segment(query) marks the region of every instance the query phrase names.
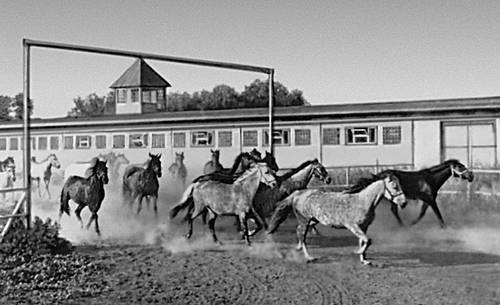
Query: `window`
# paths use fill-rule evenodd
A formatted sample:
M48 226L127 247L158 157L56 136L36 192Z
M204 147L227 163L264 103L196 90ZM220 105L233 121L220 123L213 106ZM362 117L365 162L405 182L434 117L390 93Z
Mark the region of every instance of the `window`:
M76 143L75 145L77 149L89 149L91 146L91 137L86 135L84 136L76 136Z
M152 148L164 148L165 146L165 135L163 134L152 134Z
M383 127L383 144L400 144L401 142L401 127L399 126L394 126L392 127Z
M165 99L164 89L158 89L157 92L157 100L160 101L164 101Z
M136 103L139 102L139 89L131 89L131 101L132 103Z
M19 148L19 141L17 137L12 137L14 138L10 138L10 150L18 150Z
M325 145L339 145L340 143L340 128L324 128L323 131L322 139L322 143Z
M38 137L38 149L41 150L47 150L47 137Z
M106 135L96 135L96 142L95 144L97 149L105 149L106 147L106 142L107 138Z
M5 138L0 138L0 150L7 150L7 139Z
M157 99L156 94L157 91L155 90L147 89L143 89L142 94L142 102L145 103L156 103Z
M173 147L185 147L185 133L174 133L173 136Z
M194 131L196 132L191 132L191 146L213 146L213 131Z
M258 134L256 130L246 130L248 131L243 131L243 146L257 146L258 144Z
M295 129L295 145L311 145L311 130L309 129Z
M55 136L51 136L50 139L50 149L53 150L58 150L59 148L59 137Z
M290 143L290 130L288 129L277 129L273 130L273 144L278 145L289 145ZM265 129L264 131L263 129L263 145L267 146L268 144L269 146L269 135L268 137L269 130Z
M35 150L36 148L36 144L35 139L30 137L30 141L32 148L32 150ZM25 149L24 148L24 138L21 138L20 145L21 150Z
M376 131L376 127L348 127L350 128L346 128L346 144L376 144L377 142Z
M218 142L220 147L231 147L232 145L232 132L230 131L219 131L218 136Z
M125 135L113 135L113 148L124 148L125 146Z
M117 103L126 103L127 101L127 89L118 89L117 92L118 92L117 97Z
M148 134L132 134L130 135L129 136L129 148L142 148L147 147L148 143Z
M64 136L64 149L73 149L73 136Z

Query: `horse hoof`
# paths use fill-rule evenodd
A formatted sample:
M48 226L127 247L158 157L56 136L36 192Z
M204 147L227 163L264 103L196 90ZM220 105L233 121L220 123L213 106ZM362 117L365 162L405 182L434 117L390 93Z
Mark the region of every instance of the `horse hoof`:
M363 260L362 262L361 260L362 265L367 266L372 265L372 262L367 260Z
M316 261L318 259L314 257L306 257L306 263L312 263Z

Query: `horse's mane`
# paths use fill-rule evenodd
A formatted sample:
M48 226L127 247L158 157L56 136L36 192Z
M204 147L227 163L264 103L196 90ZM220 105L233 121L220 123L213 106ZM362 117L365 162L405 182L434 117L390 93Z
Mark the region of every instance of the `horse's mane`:
M347 189L343 191L343 193L350 194L358 193L374 182L376 181L384 178L384 175L380 174L376 175L371 173L371 177L362 177L358 179L358 181Z
M237 170L242 158L245 157L256 162L260 162L263 160L256 159L254 156L247 152L242 152L236 157L229 173L231 175L233 175L236 171Z
M311 164L318 161L315 158L314 160L310 160L306 161L301 164L296 168L289 171L281 176L276 177L281 181L287 180L288 179L297 173Z

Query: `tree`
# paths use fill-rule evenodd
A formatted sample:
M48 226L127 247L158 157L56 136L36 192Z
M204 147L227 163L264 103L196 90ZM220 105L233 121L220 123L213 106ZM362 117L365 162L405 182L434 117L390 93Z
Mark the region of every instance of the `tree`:
M269 102L269 82L257 79L249 85L245 87L245 90L241 94L241 107L247 108L260 107L266 107ZM290 93L286 87L279 82L274 82L274 105L279 107L282 106L293 106L308 105L300 90L295 89Z
M2 95L0 95L0 120L11 120L10 111L12 101L11 97Z
M12 99L11 108L11 109L13 113L13 119L15 120L19 119L23 119L23 115L24 111L23 107L24 103L23 99L24 97L23 93L19 93ZM29 99L28 103L28 107L29 115L32 116L33 112L33 108L34 108L32 99Z
M92 93L85 98L82 98L79 96L73 99L75 106L68 112L68 116L75 117L93 117L100 116L108 114L115 114L114 96L114 92L110 92L107 96L99 96L95 93Z

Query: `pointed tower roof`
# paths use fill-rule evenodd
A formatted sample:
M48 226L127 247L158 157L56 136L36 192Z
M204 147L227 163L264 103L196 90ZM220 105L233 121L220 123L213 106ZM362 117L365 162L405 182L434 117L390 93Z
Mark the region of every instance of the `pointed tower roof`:
M141 58L139 58L109 87L112 88L141 87L171 87L170 83L167 81L150 66Z

